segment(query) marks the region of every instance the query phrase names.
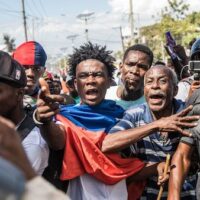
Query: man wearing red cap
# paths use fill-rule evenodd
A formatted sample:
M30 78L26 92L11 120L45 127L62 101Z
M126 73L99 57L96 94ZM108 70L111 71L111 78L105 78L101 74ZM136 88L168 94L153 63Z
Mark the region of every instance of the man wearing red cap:
M13 58L19 62L24 68L26 73L27 79L27 84L25 88L25 93L26 93L25 97L24 102L25 105L29 104L32 106L34 106L36 102L36 98L39 90L38 83L39 78L42 76L45 70L45 63L47 59L47 56L43 48L38 42L34 41L28 41L18 46L13 54Z

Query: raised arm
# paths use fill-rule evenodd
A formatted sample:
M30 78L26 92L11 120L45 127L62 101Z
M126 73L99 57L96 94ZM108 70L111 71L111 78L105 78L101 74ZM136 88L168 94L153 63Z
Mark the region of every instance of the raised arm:
M107 152L118 151L127 147L134 143L151 134L154 132L158 131L163 132L178 132L184 135L189 136L191 134L184 130L182 129L185 128L189 127L191 128L196 126L198 124L193 122L199 119L199 116L184 116L192 109L192 105L179 113L171 116L169 117L164 117L151 123L135 128L136 127L131 127L131 122L125 115L123 119L111 130L122 130L112 134L107 134L102 144L102 149L100 149L104 152Z
M57 114L59 113L59 103L61 103L65 100L59 95L51 95L49 90L48 85L43 79L40 79L41 91L38 98L37 103L37 108L34 113L33 116L35 123L39 125L40 130L43 137L47 142L49 146L55 150L59 150L64 148L65 144L65 130L63 126L59 125L52 121L53 117Z

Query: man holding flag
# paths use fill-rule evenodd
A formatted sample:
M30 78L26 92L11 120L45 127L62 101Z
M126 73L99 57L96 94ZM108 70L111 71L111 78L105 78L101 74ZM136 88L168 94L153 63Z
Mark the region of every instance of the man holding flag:
M124 110L113 101L104 99L106 91L109 86L112 79L115 68L113 64L114 60L109 51L104 47L87 43L74 51L74 53L69 57L70 74L75 80L75 85L81 99L81 105L65 106L59 108L59 104L64 100L59 96L50 94L48 87L44 80L40 80L42 88L37 103L37 108L34 114L34 119L40 128L43 136L51 147L56 150L64 149L64 154L61 178L63 180L70 180L68 191L69 196L73 199L127 199L127 192L125 179L130 176L140 171L144 166L143 162L135 158L131 159L122 159L118 154L114 153L105 155L100 150L103 139L107 133L116 123L119 118L122 118ZM52 119L56 114L56 124Z
M56 150L64 149L64 154L61 177L62 180L70 180L68 190L68 194L72 200L85 200L90 199L94 200L99 199L108 200L124 200L128 198L126 183L125 179L131 176L135 180L145 179L148 175L157 174L157 170L162 171L157 164L153 166L148 166L144 168L144 164L136 158L130 158L122 159L118 153L102 153L101 149L103 141L108 132L117 122L123 115L124 110L112 100L104 100L107 89L110 85L115 68L113 64L114 60L109 51L104 47L88 43L76 49L69 59L69 73L75 81L75 85L81 100L81 104L77 105L72 105L59 107L59 103L62 103L63 98L59 96L50 94L48 87L44 80L40 79L41 90L37 104L37 108L33 116L36 123L39 126L43 136L51 147ZM144 185L142 181L141 183L131 189L132 195L131 200L137 200L142 191ZM57 122L52 121L54 115Z

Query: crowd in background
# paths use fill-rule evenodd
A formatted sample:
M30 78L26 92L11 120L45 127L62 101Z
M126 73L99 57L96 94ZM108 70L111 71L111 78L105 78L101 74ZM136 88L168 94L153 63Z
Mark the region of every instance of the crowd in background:
M192 40L190 54L186 55L184 47L167 43L166 48L170 58L170 65L161 60L155 61L154 54L150 47L143 44L135 44L127 48L119 65L115 67L115 59L110 51L103 46L89 42L74 49L68 60L68 71L59 75L48 72L45 66L47 55L42 45L35 41L29 41L19 45L11 55L0 50L0 199L50 199L95 200L126 200L146 200L164 199L171 200L185 199L190 200L200 199L200 182L198 178L200 151L200 131L199 127L200 111L200 39Z

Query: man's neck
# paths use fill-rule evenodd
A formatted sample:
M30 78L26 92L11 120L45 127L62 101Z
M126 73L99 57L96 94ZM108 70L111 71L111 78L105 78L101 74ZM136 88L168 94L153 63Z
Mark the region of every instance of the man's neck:
M154 120L158 120L163 117L168 117L174 114L174 109L173 104L170 104L167 108L166 107L164 111L152 112L151 110L152 115Z
M133 91L129 91L124 87L119 86L117 90L117 96L121 99L127 101L134 101L138 99L143 96L143 90Z
M9 119L17 126L23 119L25 116L26 115L24 110L22 108L20 111L16 112L13 114L12 115Z

